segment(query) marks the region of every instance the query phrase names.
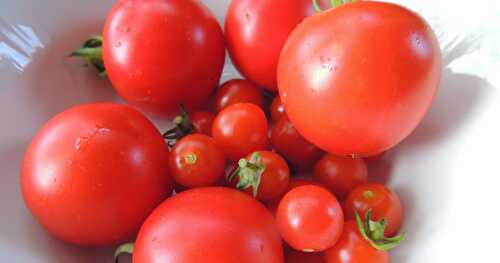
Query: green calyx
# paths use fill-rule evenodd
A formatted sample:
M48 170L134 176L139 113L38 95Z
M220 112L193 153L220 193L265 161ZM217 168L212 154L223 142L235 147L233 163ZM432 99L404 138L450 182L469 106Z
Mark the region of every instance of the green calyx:
M344 4L353 2L353 0L330 0L331 7L334 8L339 7L339 6ZM318 0L312 0L314 10L319 13L320 12L324 11L320 6L318 2Z
M103 77L107 77L106 71L104 65L102 54L102 48L103 40L102 36L93 36L84 42L83 46L69 54L69 56L74 57L81 57L85 59L87 65L91 65L95 67L99 72L99 76Z
M135 246L133 242L129 243L127 243L119 246L115 251L114 255L114 259L115 263L119 263L119 259L120 255L125 254L132 254Z
M387 220L383 219L378 221L373 221L371 218L372 214L372 210L370 208L366 213L364 223L357 211L355 211L355 217L358 228L362 237L367 241L375 248L383 251L387 251L400 245L405 238L405 234L401 233L396 236L392 237L385 237L384 232L387 225Z
M253 194L253 198L257 197L262 175L266 168L264 164L262 164L260 155L258 152L254 152L249 160L243 158L239 160L238 164L238 168L232 173L228 176L228 180L231 181L236 177L238 177L238 182L236 186L237 189L244 190L252 186Z
M180 115L175 117L173 121L175 127L167 131L163 135L164 139L166 139L169 147L173 147L173 146L177 141L186 136L193 133L195 129L185 108L181 103L180 108Z

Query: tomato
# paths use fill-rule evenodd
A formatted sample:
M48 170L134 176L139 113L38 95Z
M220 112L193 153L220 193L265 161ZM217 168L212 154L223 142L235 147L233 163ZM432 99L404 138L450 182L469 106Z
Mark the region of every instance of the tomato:
M225 48L223 32L215 18L208 9L200 1L192 0L161 0L141 1L134 0L130 1L118 1L107 17L103 34L103 58L107 74L118 93L127 101L147 111L163 115L172 115L176 113L178 105L182 103L190 108L200 105L207 100L218 83L223 68L225 57Z
M284 195L292 189L293 189L300 186L307 185L315 185L322 186L317 182L313 181L310 177L292 177L289 181L288 187L287 189L283 194L278 197L273 199L266 202L266 205L270 211L274 214L276 214L279 203Z
M220 112L215 118L212 129L212 135L218 144L223 150L228 158L235 161L255 151L267 149L268 143L268 126L266 117L262 109L254 104L248 103L232 104Z
M306 17L314 14L312 0L297 0L293 1L279 0L232 0L227 13L225 27L225 34L230 55L234 64L245 77L253 82L270 90L276 90L276 73L279 57L282 49L288 37L294 28Z
M350 192L345 201L343 206L346 219L354 219L354 211L359 212L363 217L370 208L373 213L373 219L378 220L384 219L388 222L384 233L389 236L393 236L401 226L403 219L403 212L401 202L398 196L391 190L387 187L381 184L365 184L357 187Z
M129 106L114 104L89 104L71 108L52 118L37 134L29 146L22 164L21 185L25 203L33 215L47 231L61 240L78 245L97 246L115 245L133 238L144 220L152 210L172 192L172 182L169 176L167 160L169 156L168 149L161 135L151 122L142 114Z
M356 1L305 19L290 36L282 52L278 69L278 84L280 95L288 115L295 127L305 139L328 152L337 155L355 155L368 156L378 154L394 146L410 134L422 119L429 108L439 85L442 70L440 49L435 35L430 27L420 16L405 8L394 4L374 1Z
M344 228L341 236L336 245L325 252L325 263L359 263L361 262L366 263L390 263L390 258L388 252L376 249L367 241L361 236L355 221L349 221L344 224Z
M189 114L189 117L194 128L196 132L210 136L211 134L212 126L215 116L213 113L209 112L198 111L193 113Z
M279 230L283 239L294 249L306 252L321 252L335 245L342 231L344 219L342 210L335 196L323 187L312 185L305 185L290 190L281 200L278 207L276 218Z
M215 140L208 136L200 134L193 134L185 137L175 144L171 152L169 163L171 174L176 182L184 186L192 188L193 187L208 186L213 185L224 175L225 167L225 160L223 152L218 147L215 142Z
M324 257L323 253L306 253L294 250L291 249L287 254L286 252L285 261L285 262L290 263L325 263Z
M286 116L283 116L280 120L275 123L271 131L271 143L276 151L283 155L296 169L302 170L306 170L312 166L324 154L320 149L308 142L300 135Z
M246 194L227 188L211 187L209 188L197 188L186 191L172 197L159 206L146 220L139 233L132 258L134 263L175 262L232 263L236 262L245 263L266 262L271 263L284 263L284 257L279 234L273 218L264 206Z
M283 105L279 96L276 96L273 100L271 104L270 109L271 119L275 122L279 120L284 116L286 116L285 110Z
M258 87L250 81L241 79L233 79L223 84L218 90L215 97L215 107L217 112L219 112L223 109L230 105L240 103L252 103L264 109L264 102L265 102L263 94L260 92Z
M233 178L237 181L236 187L239 189L245 189L254 195L258 200L269 200L282 195L287 189L289 182L290 174L288 166L285 160L279 155L270 151L257 151L247 156L246 159L241 159L239 162L239 166L231 176Z
M314 167L314 179L326 186L330 190L339 198L342 199L354 188L359 185L367 183L368 177L367 168L365 162L361 158L341 157L335 156L327 153L323 158L316 163Z

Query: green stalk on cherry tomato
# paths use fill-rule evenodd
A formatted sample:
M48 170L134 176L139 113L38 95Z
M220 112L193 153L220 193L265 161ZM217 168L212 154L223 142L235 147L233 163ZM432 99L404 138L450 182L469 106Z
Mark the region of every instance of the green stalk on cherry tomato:
M386 237L384 233L387 225L387 219L382 219L377 221L373 221L371 216L373 211L370 208L365 215L365 221L362 220L361 217L357 211L355 211L355 219L360 232L361 236L367 241L375 248L383 251L387 251L400 245L400 244L405 238L405 234L401 233L393 237Z

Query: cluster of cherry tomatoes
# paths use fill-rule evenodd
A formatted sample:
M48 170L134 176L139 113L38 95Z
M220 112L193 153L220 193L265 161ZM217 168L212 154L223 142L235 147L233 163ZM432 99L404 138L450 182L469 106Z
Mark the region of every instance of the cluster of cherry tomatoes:
M23 195L27 206L39 222L49 233L66 242L86 246L120 245L115 256L132 251L134 263L166 262L185 263L282 262L389 263L389 251L405 238L399 232L403 219L402 205L397 195L385 185L369 183L368 167L363 157L377 156L401 141L413 130L429 107L440 77L440 54L433 32L418 15L400 6L378 2L340 3L348 1L272 0L233 0L229 8L224 32L207 8L195 0L123 0L116 3L107 18L102 37L94 37L72 54L84 58L110 80L117 91L131 106L109 103L74 106L52 118L35 136L25 155L21 174ZM216 89L224 65L226 44L235 65L245 78L229 80ZM161 117L174 117L172 129L160 132L137 108Z

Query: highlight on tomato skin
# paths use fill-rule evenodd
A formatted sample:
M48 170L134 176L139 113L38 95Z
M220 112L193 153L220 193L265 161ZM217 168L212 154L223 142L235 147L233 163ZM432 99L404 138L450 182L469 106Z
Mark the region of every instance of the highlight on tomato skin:
M220 88L217 91L215 97L215 108L216 112L219 112L228 106L239 103L252 103L264 109L265 105L265 99L263 94L255 84L248 80L242 79L232 79L222 84Z

